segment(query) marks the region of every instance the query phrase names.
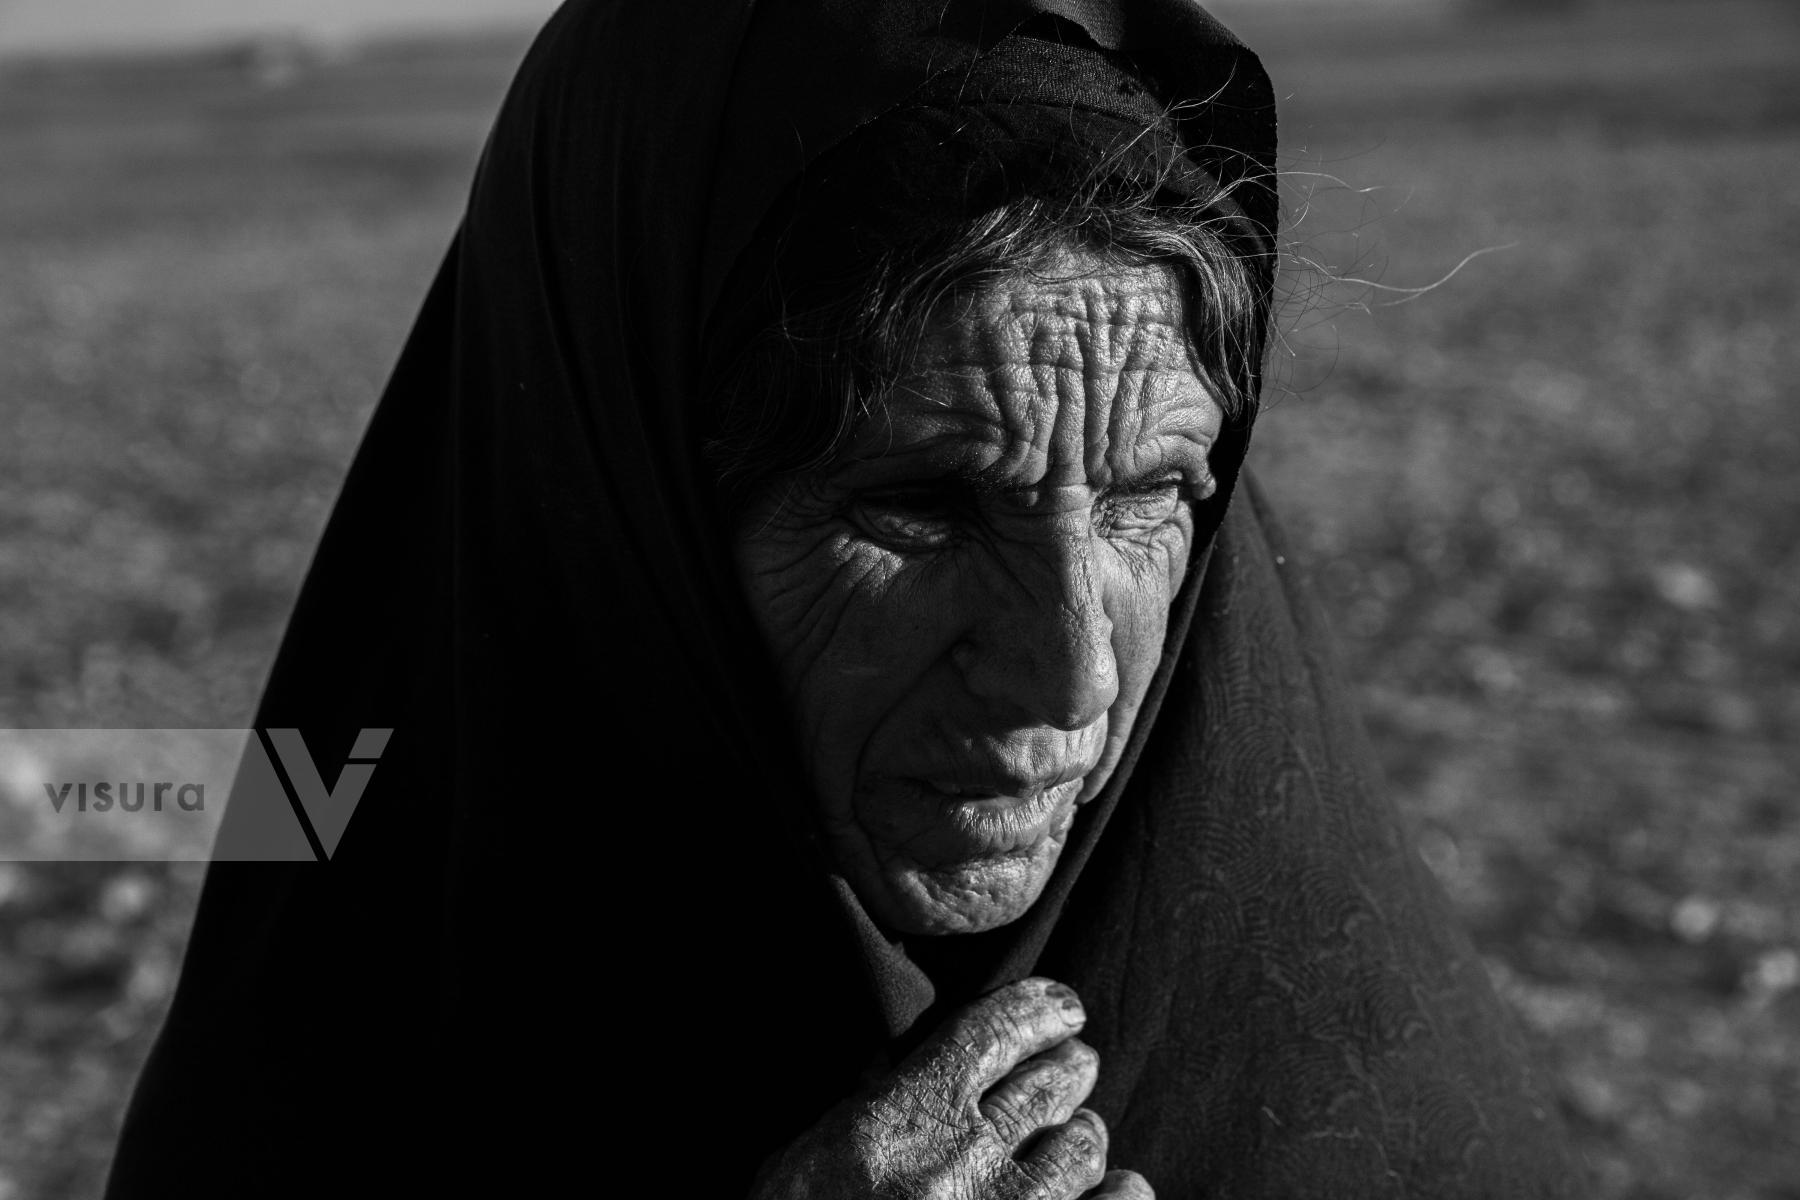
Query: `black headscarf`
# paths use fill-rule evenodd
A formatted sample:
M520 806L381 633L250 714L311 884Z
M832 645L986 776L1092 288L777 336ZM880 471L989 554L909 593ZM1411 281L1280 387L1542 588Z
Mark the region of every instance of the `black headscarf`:
M213 864L172 1011L132 1102L109 1195L534 1194L549 1188L737 1196L764 1159L956 1005L1010 978L1046 973L1080 992L1103 1069L1092 1103L1113 1129L1112 1158L1175 1196L1558 1195L1576 1186L1512 1028L1382 797L1309 602L1294 583L1254 487L1234 488L1249 414L1213 455L1222 490L1201 516L1213 543L1190 571L1135 741L1106 792L1086 808L1046 894L1021 922L992 934L911 945L884 935L810 844L799 772L764 653L739 595L700 442L708 328L767 224L813 167L896 109L953 107L966 80L990 114L1028 103L1129 123L1150 103L1199 171L1234 190L1235 233L1266 298L1274 254L1274 102L1258 61L1198 6L1178 0L774 0L675 4L571 0L533 46L492 134L459 232L368 432L309 575L257 718L260 727L301 727L318 762L342 761L362 727L396 730L330 864ZM1074 56L1078 70L1034 69L1045 56ZM1124 73L1142 92L1095 86Z

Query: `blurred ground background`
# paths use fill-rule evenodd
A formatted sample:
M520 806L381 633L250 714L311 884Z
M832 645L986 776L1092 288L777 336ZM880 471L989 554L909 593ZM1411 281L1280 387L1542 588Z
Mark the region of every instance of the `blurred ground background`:
M1800 575L1800 276L1800 17L1791 5L1750 1L1314 8L1219 5L1264 56L1282 91L1290 191L1299 220L1273 407L1258 436L1261 471L1308 553L1393 785L1498 979L1557 1072L1563 1111L1593 1165L1596 1197L1800 1199ZM246 726L289 604L362 427L452 228L481 140L523 40L500 38L353 48L286 41L158 59L0 65L0 726ZM95 1195L127 1092L169 996L199 880L191 866L0 864L0 1199ZM1498 246L1425 295L1380 290L1431 284L1474 251Z

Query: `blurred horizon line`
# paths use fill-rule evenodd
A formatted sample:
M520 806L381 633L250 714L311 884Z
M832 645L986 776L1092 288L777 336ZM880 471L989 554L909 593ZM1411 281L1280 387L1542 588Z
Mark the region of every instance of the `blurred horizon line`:
M271 45L300 46L327 52L376 42L448 35L528 33L539 27L559 5L560 0L158 0L154 6L115 0L0 0L0 61L153 55ZM1324 13L1340 7L1331 0L1208 0L1208 7L1226 21L1253 21L1256 12L1269 6L1291 10L1315 8ZM1367 8L1451 9L1482 3L1478 0L1363 0Z
M559 0L161 0L153 6L109 0L0 0L0 60L104 57L177 53L259 45L300 46L325 51L355 48L361 44L423 36L529 32L545 22Z

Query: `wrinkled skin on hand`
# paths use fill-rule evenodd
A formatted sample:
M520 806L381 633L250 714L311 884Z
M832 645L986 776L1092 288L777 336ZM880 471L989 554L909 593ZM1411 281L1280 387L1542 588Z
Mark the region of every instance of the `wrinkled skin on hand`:
M999 989L956 1014L888 1075L836 1107L766 1166L752 1194L755 1200L1071 1200L1082 1196L1121 1200L1155 1200L1150 1184L1134 1172L1106 1169L1107 1131L1099 1116L1080 1106L1097 1082L1098 1055L1075 1036L1086 1017L1073 990L1036 977Z

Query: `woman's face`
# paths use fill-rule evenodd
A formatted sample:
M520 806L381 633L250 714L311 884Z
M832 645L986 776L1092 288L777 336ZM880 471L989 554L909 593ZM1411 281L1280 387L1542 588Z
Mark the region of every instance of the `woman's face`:
M1017 919L1037 898L1052 872L1080 806L1097 795L1114 769L1159 660L1169 612L1192 550L1192 501L1211 491L1208 455L1224 416L1193 364L1176 278L1163 267L1117 268L1071 250L1028 275L986 285L963 314L934 326L909 375L832 464L766 488L737 530L735 548L742 584L777 665L836 866L875 917L897 932L938 934L983 931Z

